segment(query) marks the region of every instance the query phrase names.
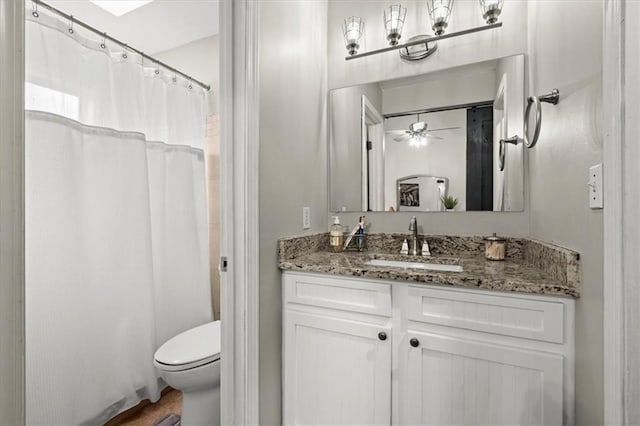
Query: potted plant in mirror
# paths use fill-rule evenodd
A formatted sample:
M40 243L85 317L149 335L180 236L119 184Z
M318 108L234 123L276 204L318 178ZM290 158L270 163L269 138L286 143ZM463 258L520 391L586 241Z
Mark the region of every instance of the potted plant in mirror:
M450 195L445 195L445 196L441 198L441 201L447 212L448 211L455 211L455 208L458 204L458 199Z

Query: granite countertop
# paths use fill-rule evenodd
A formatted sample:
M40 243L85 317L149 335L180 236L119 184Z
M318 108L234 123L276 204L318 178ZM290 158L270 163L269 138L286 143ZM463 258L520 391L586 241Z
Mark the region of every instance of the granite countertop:
M579 254L566 249L533 240L517 239L508 242L507 251L512 246L510 254L505 261L492 261L484 259L484 252L479 250L482 241L481 237L459 237L425 236L432 246L433 257L399 255L395 249L397 237L390 235L382 238L367 252L350 252L334 253L328 252L323 240L328 240L326 233L314 236L290 238L280 240L279 255L279 266L282 270L319 273L365 278L480 289L485 289L525 293L579 297L579 276L578 272ZM458 264L462 266L464 272L450 272L366 265L366 261L378 259L431 263ZM443 243L440 249L435 249L437 242Z

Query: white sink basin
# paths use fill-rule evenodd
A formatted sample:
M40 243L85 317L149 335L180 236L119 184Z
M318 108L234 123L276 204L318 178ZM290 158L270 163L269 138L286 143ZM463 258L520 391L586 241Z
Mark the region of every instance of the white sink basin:
M366 265L375 266L414 269L453 272L462 272L463 270L462 266L458 265L427 263L400 261L377 259L373 259L366 262Z

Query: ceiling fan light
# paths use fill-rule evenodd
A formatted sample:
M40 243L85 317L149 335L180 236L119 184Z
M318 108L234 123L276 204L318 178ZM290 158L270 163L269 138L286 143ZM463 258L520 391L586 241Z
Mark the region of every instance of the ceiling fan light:
M426 136L421 134L414 136L410 138L409 143L410 146L417 148L426 147L428 144L428 140Z

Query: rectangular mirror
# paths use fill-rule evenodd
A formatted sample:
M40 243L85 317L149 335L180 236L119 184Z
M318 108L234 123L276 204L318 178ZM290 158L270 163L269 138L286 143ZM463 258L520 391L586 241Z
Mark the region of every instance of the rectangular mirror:
M436 72L332 90L329 95L330 137L330 208L332 212L349 211L417 211L421 212L464 211L522 211L524 207L524 164L522 139L524 107L524 55L517 55Z

